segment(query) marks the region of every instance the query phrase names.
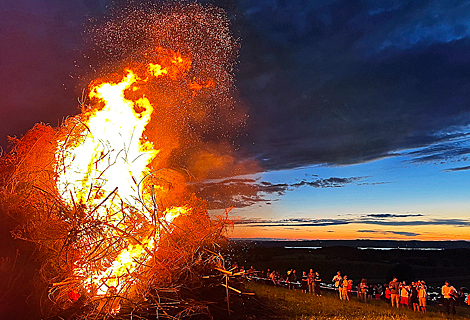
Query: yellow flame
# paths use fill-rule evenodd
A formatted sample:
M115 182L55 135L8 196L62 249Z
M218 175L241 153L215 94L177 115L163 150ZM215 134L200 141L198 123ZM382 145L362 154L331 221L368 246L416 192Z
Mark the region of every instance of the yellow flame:
M148 141L142 142L141 137L153 111L152 105L144 96L135 102L128 100L124 97L124 91L136 82L136 76L129 70L127 76L120 82L115 84L105 83L93 88L90 93L90 98L94 98L104 102L104 106L101 110L93 111L86 123L87 130L83 133L82 141L79 145L66 149L66 154L63 161L65 170L59 173L57 184L60 193L69 204L86 202L90 205L96 205L116 188L121 199L131 201L133 196L137 195L136 182L144 178L147 171L146 166L158 153ZM139 113L135 112L136 107L143 111ZM75 199L69 198L72 193Z
M157 64L150 63L148 67L150 73L154 75L156 77L165 74L169 73L168 72L165 68L164 70L161 65Z
M101 109L97 107L85 113L86 122L82 124L84 128L77 142L71 146L68 140L59 141L59 150L56 154L57 163L61 163L56 183L60 195L69 206L83 205L91 217L102 222L103 230L107 230L106 240L117 238L127 228L140 228L143 235L138 239L129 240L114 258L104 257L101 262L102 267L97 270L86 261L78 259L74 267L74 275L83 280L84 287L91 293L104 296L111 289L118 292L129 287L134 282L132 275L151 258L153 252L157 247L159 225L164 224L168 225L177 217L188 212L188 207L174 207L166 210L159 221L144 209L139 199L138 188L139 184L149 172L147 166L159 153L143 135L146 126L151 118L153 107L148 99L143 95L134 101L127 99L124 92L129 89L135 92L149 79L139 79L131 70L127 70L127 74L119 83L105 83L92 87L89 94L90 98L103 105ZM165 68L158 64L148 64L147 69L148 77L171 76ZM131 210L126 214L131 215L135 212L143 212L143 220L133 225L126 221L123 210ZM180 64L184 61L179 54L170 61L174 64ZM93 243L94 239L83 239L84 242ZM190 61L185 63L190 66Z
M133 284L130 275L135 272L138 267L145 264L151 257L151 253L156 247L155 239L159 236L157 231L156 236L151 236L145 237L141 243L135 244L129 244L126 249L121 251L119 255L114 260L109 267L104 270L87 270L88 274L84 284L89 291L96 291L95 295L104 295L108 293L108 290L112 289L118 293L127 288ZM168 226L177 217L188 213L189 208L185 207L172 207L164 212L160 222ZM75 274L83 276L85 269L76 267Z

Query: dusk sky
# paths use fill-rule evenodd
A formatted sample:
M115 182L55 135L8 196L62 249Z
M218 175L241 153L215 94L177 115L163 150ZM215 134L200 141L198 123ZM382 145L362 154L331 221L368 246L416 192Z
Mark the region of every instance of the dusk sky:
M237 100L249 117L244 133L234 140L240 157L258 161L260 169L252 174L207 181L200 187L199 195L209 199L214 212L233 206L230 214L235 222L233 238L304 239L357 239L470 240L470 1L437 0L433 1L392 0L388 1L347 0L289 1L230 0L209 2L226 10L234 34L241 44L236 72ZM86 84L82 82L94 72L93 57L85 59L84 24L88 18L98 16L107 10L105 0L5 0L0 3L0 91L2 98L0 113L0 146L7 148L7 136L21 136L38 121L56 126L66 117L79 113L77 100ZM211 190L213 186L224 188L217 198Z

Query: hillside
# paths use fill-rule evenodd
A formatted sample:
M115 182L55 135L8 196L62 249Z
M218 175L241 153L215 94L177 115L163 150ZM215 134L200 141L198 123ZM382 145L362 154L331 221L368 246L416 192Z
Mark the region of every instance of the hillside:
M466 248L437 250L400 250L396 249L390 250L363 250L350 246L323 247L316 249L298 248L294 249L276 246L269 246L253 245L249 243L236 244L233 250L235 259L239 266L247 268L253 266L255 270L262 271L268 269L279 271L283 275L292 268L297 270L298 275L312 268L320 273L324 283L329 284L338 270L345 274L357 284L363 278L368 279L369 283L388 283L394 275L401 281L425 280L429 285L439 287L443 285L445 280L449 280L454 287L470 287L470 266L462 261L470 261L470 249Z
M432 320L447 319L448 317L442 313L441 307L437 305L430 305L426 314L402 308L399 309L393 308L384 302L379 300L370 300L366 303L360 302L355 299L348 301L340 301L335 295L327 293L319 297L296 291L254 283L247 283L244 288L256 294L255 298L260 305L259 309L264 311L250 314L249 310L243 310L235 311L233 315L228 319L316 319L320 320L325 319L338 319L347 320L370 319L418 320ZM457 315L452 319L466 319L470 318L470 308L460 305L457 309Z

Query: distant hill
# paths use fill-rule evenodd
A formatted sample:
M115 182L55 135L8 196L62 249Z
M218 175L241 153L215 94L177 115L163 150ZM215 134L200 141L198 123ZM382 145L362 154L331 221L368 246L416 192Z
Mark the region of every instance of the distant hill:
M401 281L425 280L429 285L440 286L448 279L455 287L465 287L470 288L470 265L466 262L470 261L470 243L463 241L390 241L354 240L352 241L232 241L232 250L230 254L239 265L248 268L252 266L256 270L260 271L269 269L278 271L283 275L292 268L297 270L300 275L302 271L314 270L318 271L325 282L329 283L338 270L345 274L357 284L365 277L372 283L388 283L395 275Z
M315 248L336 247L340 246L344 247L380 249L433 249L470 249L470 241L421 241L415 240L409 241L387 240L299 240L295 241L289 240L273 240L255 239L251 240L241 239L232 239L232 241L238 244L244 243L250 246L259 247L282 247L305 248Z

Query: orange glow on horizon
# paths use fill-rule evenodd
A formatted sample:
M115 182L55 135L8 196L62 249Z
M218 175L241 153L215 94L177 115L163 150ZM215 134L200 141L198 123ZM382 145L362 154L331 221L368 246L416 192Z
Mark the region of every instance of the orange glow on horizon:
M470 227L463 227L455 228L438 225L433 225L406 227L401 227L379 228L364 224L355 224L351 223L346 225L323 226L313 227L298 227L294 226L284 227L260 227L240 225L235 225L233 232L229 235L231 238L244 239L268 239L303 240L355 240L359 239L382 240L413 240L430 241L461 240L470 241ZM369 230L374 232L358 232L358 230ZM410 235L400 234L398 233L407 233Z

